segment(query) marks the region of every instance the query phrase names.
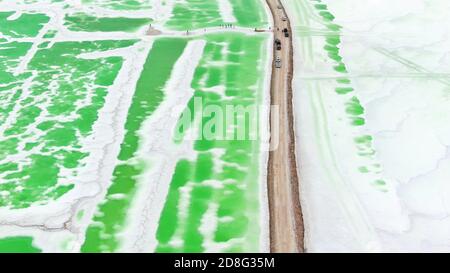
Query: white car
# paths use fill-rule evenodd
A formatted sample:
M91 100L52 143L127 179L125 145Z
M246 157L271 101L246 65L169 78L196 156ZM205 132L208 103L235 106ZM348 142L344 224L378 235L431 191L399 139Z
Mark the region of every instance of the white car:
M275 67L277 68L281 68L281 63L282 65L281 58L279 57L277 57L275 61Z

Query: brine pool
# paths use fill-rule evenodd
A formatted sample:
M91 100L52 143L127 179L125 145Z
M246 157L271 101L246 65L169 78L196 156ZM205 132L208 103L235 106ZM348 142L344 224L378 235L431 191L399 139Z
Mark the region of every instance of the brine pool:
M197 106L224 110L231 106L263 106L267 104L271 49L269 32L255 32L255 28L267 29L269 17L263 0L215 0L67 1L4 1L0 5L0 252L218 252L267 251L265 184L265 143L261 138L227 139L202 138L203 128L211 125L214 115L205 116ZM249 135L267 131L266 116L259 116L257 128L239 120L243 117L236 113L227 120L226 132L244 129ZM151 29L157 29L161 35L150 36ZM174 132L183 123L177 137ZM211 130L218 131L216 123Z

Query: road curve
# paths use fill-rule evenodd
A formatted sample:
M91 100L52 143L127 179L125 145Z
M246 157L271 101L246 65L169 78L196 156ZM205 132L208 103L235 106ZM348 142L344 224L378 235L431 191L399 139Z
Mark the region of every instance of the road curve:
M274 39L279 39L282 44L282 49L278 51L274 45L274 59L271 83L271 105L278 105L278 114L272 113L270 118L271 140L268 167L268 177L267 182L269 198L270 228L270 252L304 252L304 234L302 214L299 196L299 185L296 165L294 124L293 117L292 93L293 57L292 34L289 19L281 3L277 0L266 0L272 13L274 26L273 25ZM275 61L277 57L281 57L281 68L275 68ZM289 37L284 37L283 28L288 28Z

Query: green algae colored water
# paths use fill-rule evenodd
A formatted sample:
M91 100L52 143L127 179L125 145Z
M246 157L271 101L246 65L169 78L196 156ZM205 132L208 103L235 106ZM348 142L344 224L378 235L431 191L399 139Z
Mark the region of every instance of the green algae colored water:
M202 246L203 236L199 230L200 221L207 210L210 202L217 203L219 209L217 217L232 219L230 222L218 224L214 241L225 242L231 239L242 239L240 243L230 245L226 251L258 251L259 227L248 224L259 219L259 184L258 176L259 140L232 140L226 141L200 140L195 143L194 149L199 153L196 161L181 160L177 165L161 217L157 235L159 243L156 251L163 252L179 251L190 252L200 252L204 250ZM163 99L163 86L168 79L173 66L183 51L188 39L175 39L165 38L156 40L147 60L136 90L126 123L126 135L118 158L122 163L116 166L112 183L105 200L100 206L86 234L86 240L82 248L82 252L114 252L120 247L120 239L116 236L123 229L126 222L126 215L138 186L139 175L143 172L145 164L135 155L139 145L139 137L137 133L145 119L150 116ZM221 107L243 104L259 104L261 100L261 70L254 70L259 64L266 36L247 36L240 34L206 35L207 43L200 65L196 71L192 86L195 90L195 97L202 97L205 106L214 105ZM179 189L191 182L196 184L190 195L189 214L186 219L178 219ZM215 163L211 149L224 149L224 154L221 160L225 163L222 172L217 173L213 171ZM203 89L221 84L226 85L226 99ZM175 235L183 232L183 248L171 248L167 244ZM207 68L210 61L229 61L228 66L218 70ZM225 186L220 191L202 183L211 179L222 181ZM224 43L230 51L227 55L216 54L223 51ZM113 198L118 192L126 197L120 199ZM240 164L242 168L236 168L233 164ZM209 118L204 118L205 125ZM255 90L255 85L260 87Z
M42 35L41 30L50 20L50 15L35 13L24 13L14 20L7 20L14 12L0 12L0 33L8 38L31 38L43 35L44 40L37 47L37 51L23 71L16 73L23 57L29 53L34 43L0 38L0 123L3 127L0 136L0 192L8 192L0 200L0 207L7 207L12 210L47 204L62 197L76 187L76 182L65 178L76 177L89 155L82 147L82 142L91 135L100 110L104 107L105 99L123 64L123 58L112 53L109 57L83 58L81 54L106 51L133 46L138 40L108 40L55 42L56 29L52 26ZM180 160L174 172L163 213L159 220L157 252L183 251L200 252L204 250L199 222L205 215L211 202L218 206L216 215L220 220L212 240L219 243L235 239L224 251L259 251L259 226L249 224L259 222L259 140L200 140L195 143L196 161ZM163 87L190 38L162 38L156 40L146 62L124 125L125 135L113 174L112 183L86 232L86 237L81 252L115 252L120 246L120 233L125 227L130 205L139 186L138 179L147 165L135 155L140 143L137 131L164 99ZM261 81L264 77L260 60L267 56L262 52L267 36L251 36L224 33L199 38L208 40L205 52L192 83L196 97L202 97L204 106L255 105L261 103ZM176 4L174 14L166 25L173 29L203 28L223 24L216 0L204 1L187 0ZM85 13L68 13L64 18L64 24L69 30L91 32L135 31L152 22L151 18L98 17ZM257 0L230 0L239 27L264 27L268 22L264 8ZM82 0L83 5L119 10L139 10L151 8L151 0L116 0L112 1ZM33 237L9 237L0 239L0 252L41 252L33 244ZM193 182L187 219L177 217L179 197L176 191ZM175 235L182 234L183 245L177 249L167 244ZM204 89L219 85L226 86L224 97ZM219 158L223 165L221 172L216 170L218 164L213 149L222 149L225 153ZM209 179L216 180L224 184L223 189L216 189L203 183ZM212 61L227 61L226 66L211 67L207 64ZM204 117L203 121L206 125L211 118ZM29 0L30 5L40 1ZM51 3L65 2L62 0L55 0ZM119 193L124 198L116 198ZM223 55L226 48L229 52Z
M100 205L99 210L93 220L93 224L87 230L85 242L81 250L84 252L113 252L119 247L119 240L114 236L123 229L130 203L138 186L137 181L138 176L142 173L143 168L134 154L138 151L139 139L138 132L146 118L148 118L154 111L162 101L164 97L163 89L166 82L169 78L173 67L176 62L181 55L187 43L187 40L176 38L164 38L155 41L146 61L142 74L138 82L128 114L125 126L126 134L121 146L120 153L118 159L121 163L117 165L114 171L112 184L108 191L105 201ZM122 194L126 197L119 199L110 197L115 194Z
M206 139L201 135L204 130L200 130L199 140L195 142L194 148L197 153L197 161L182 160L178 162L172 180L164 209L161 216L157 233L159 244L156 251L161 252L204 252L204 238L200 230L201 221L208 209L210 204L216 204L217 210L218 224L213 236L213 241L217 243L223 243L236 238L236 243L230 243L224 251L229 252L258 251L260 230L258 225L250 224L259 222L259 140L252 140L248 138L241 140ZM260 105L262 93L261 83L263 72L261 62L266 36L247 36L239 34L206 35L207 43L202 60L196 71L192 85L196 95L191 99L202 98L203 107L214 106L225 110L226 106L249 105ZM189 205L185 216L180 216L180 192L183 188L191 188ZM223 165L222 170L217 171L215 165L220 163L213 159L213 152L216 148L223 151L223 155L219 158ZM225 93L226 97L206 90L219 85L225 86ZM220 69L211 69L208 64L217 61L227 62L226 66ZM240 130L237 115L225 123L235 127ZM218 189L206 184L210 180L218 181L224 186ZM181 246L175 246L170 242L175 239L182 239ZM212 117L203 117L202 124L206 125ZM229 49L227 54L221 54L225 46ZM187 107L193 107L191 102ZM220 219L229 219L221 222Z
M120 31L131 32L135 31L144 26L150 24L153 20L146 18L136 18L114 17L99 17L91 16L87 14L83 13L77 13L72 15L66 15L64 19L65 23L69 30L74 31L99 32L107 32Z
M0 238L0 253L39 253L42 251L34 246L33 245L33 238L24 236L22 237L12 237Z
M147 9L151 8L151 0L82 0L82 3L86 5L99 6L116 10L134 10Z
M21 14L21 16L14 20L6 20L16 12L0 12L0 31L3 35L15 38L30 37L35 37L43 26L45 24L51 19L45 14L29 14L27 13Z
M179 2L175 5L171 19L167 23L167 27L178 30L187 30L200 29L210 27L217 27L221 25L226 24L221 16L219 8L219 4L217 0L187 0L185 1ZM258 0L229 0L233 10L233 14L238 22L232 24L236 26L255 28L267 26L268 22L264 8Z
M16 100L19 98L22 92L19 88L22 82L28 75L22 75L16 76L9 70L16 68L19 64L22 57L30 50L32 43L24 42L2 42L0 45L0 82L2 83L2 87L0 87L0 99L2 102L0 109L0 124L3 124L15 105ZM0 150L0 161L7 156L9 152L8 145L0 143L0 147L4 148ZM11 143L16 141L10 141Z
M2 60L4 66L8 67L1 77L3 83L11 83L10 88L1 93L6 98L0 119L6 121L8 116L14 113L16 117L5 125L0 138L0 178L3 183L0 184L0 190L10 193L0 199L0 206L8 206L16 209L29 207L34 204L45 204L49 201L59 198L74 187L74 183L60 184L58 180L65 177L61 175L62 170L76 175L78 168L83 166L82 159L89 155L82 151L79 142L92 133L92 127L97 118L97 113L103 106L107 86L111 85L122 65L122 57L111 57L95 59L87 59L77 58L80 53L96 52L133 45L137 41L96 41L92 42L65 42L55 43L52 47L39 49L29 63L26 72L16 77L10 72L18 62L14 59L27 53L30 44L14 43L18 50ZM26 94L23 89L26 80L31 81ZM17 159L8 159L8 157L20 154L24 156ZM92 98L86 101L86 97Z
M255 0L229 0L233 9L233 13L237 21L237 25L245 27L256 28L260 28L265 27L269 24L267 15L263 5L261 1Z

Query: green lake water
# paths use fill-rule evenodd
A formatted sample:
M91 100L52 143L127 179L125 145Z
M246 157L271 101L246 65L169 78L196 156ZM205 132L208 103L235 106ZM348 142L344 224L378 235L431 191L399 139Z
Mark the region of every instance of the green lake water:
M25 208L35 204L45 204L51 200L56 199L74 187L73 183L58 184L58 180L62 178L61 170L77 175L77 169L83 165L82 159L89 155L81 150L80 141L92 133L92 127L97 118L97 113L103 106L104 98L107 93L107 87L111 85L122 65L122 57L113 57L94 59L82 59L75 57L82 53L132 46L136 41L97 41L95 42L67 42L55 43L52 47L39 49L28 65L27 72L15 77L8 73L4 76L11 78L10 88L1 93L7 97L3 120L15 112L15 118L3 129L0 140L0 147L3 147L0 157L1 182L0 191L6 191L10 194L0 199L0 206L8 206L12 208ZM15 154L27 155L22 159L8 159ZM22 90L26 80L32 82L27 90ZM13 68L8 59L4 60L9 69ZM26 45L16 44L25 53Z
M259 221L259 189L260 185L259 168L260 144L259 140L251 140L249 134L258 132L249 132L246 140L213 140L200 136L195 143L194 148L197 154L197 160L193 161L183 160L179 161L174 174L165 206L160 219L157 237L159 243L157 251L164 252L201 252L205 250L202 244L204 240L199 229L201 221L211 203L216 204L218 208L216 216L220 219L230 219L218 223L213 240L218 243L241 238L238 243L231 244L225 251L235 252L244 251L258 251L260 226L252 224ZM207 35L207 43L201 63L197 69L192 83L195 93L187 107L192 107L194 98L202 98L203 107L214 106L225 110L226 106L258 105L262 104L262 80L263 68L260 62L265 51L265 36L247 36L240 34ZM179 209L180 189L188 186L192 187L187 215L180 218ZM215 149L223 150L223 154L220 159L224 167L219 171L214 171L214 165L219 163L214 160L213 153ZM247 124L238 122L239 117L235 114L231 120L226 120L230 130L234 125L236 131ZM206 89L220 85L225 86L225 97ZM183 243L180 247L171 247L170 240L176 236L182 237ZM220 181L224 188L217 189L204 183L209 180ZM227 62L225 67L211 67L210 62ZM203 117L203 123L205 127L213 117ZM222 54L225 44L228 49L228 54ZM190 109L194 112L199 109Z
M24 236L22 237L12 237L0 238L0 253L39 253L42 251L34 246L33 245L33 238Z
M142 27L149 24L153 21L148 18L137 18L115 17L99 17L91 16L87 14L83 13L77 13L72 15L66 15L64 19L65 23L69 30L74 31L101 32L123 31L127 32L132 32L136 31Z
M135 155L137 151L139 143L138 131L141 127L143 123L155 110L164 98L163 88L170 76L171 71L175 63L182 53L186 45L187 41L183 39L173 38L175 39L168 38L164 39L158 39L154 44L146 61L142 75L138 82L128 114L125 126L126 133L125 138L121 145L120 153L118 159L121 163L115 167L112 184L108 191L106 199L99 207L99 211L93 219L93 223L87 230L85 243L82 248L82 252L99 252L103 251L112 252L116 250L119 245L116 234L122 230L125 223L127 213L131 202L137 189L138 185L137 177L143 172L144 166ZM122 194L126 196L119 199L110 197L115 194Z
M87 41L54 41L59 31L52 26L42 34L41 29L50 21L51 15L37 12L23 13L14 20L8 20L14 11L0 11L0 61L0 194L0 207L16 210L45 205L60 199L78 186L69 177L78 177L79 169L86 166L85 160L89 155L82 143L91 136L100 111L105 107L105 98L123 66L123 58L112 53L105 57L85 58L80 54L101 52L134 46L139 40L118 39ZM139 188L139 179L149 164L136 155L141 141L138 131L165 98L164 87L176 62L191 39L206 39L206 47L191 85L196 92L186 107L192 109L195 98L202 98L202 107L213 106L224 109L228 106L257 106L262 103L266 42L269 36L264 34L252 36L231 32L192 38L156 38L136 87L124 126L125 134L105 199L98 204L96 212L87 229L85 240L81 248L81 252L116 252L122 244L120 233L126 228L130 207ZM189 252L203 252L205 239L199 226L211 203L216 206L217 227L211 239L216 243L232 242L223 250L228 252L259 251L260 228L259 223L260 211L259 140L199 140L194 142L195 160L181 159L176 165L163 211L158 220L156 252L184 251ZM166 27L179 30L212 27L223 24L216 0L206 1L187 0L177 3ZM87 13L66 13L61 23L70 31L97 32L123 31L132 33L153 22L153 18L100 17ZM265 27L268 21L264 8L257 0L230 0L239 27ZM104 1L82 0L83 5L94 6L115 10L137 11L151 8L151 0ZM31 236L0 238L0 252L40 252ZM191 187L187 215L180 217L180 190ZM241 116L234 115L230 123L234 128L248 127L248 123L240 123ZM34 45L38 49L20 73L24 58L33 50ZM195 116L189 126L194 129L196 119L201 118L206 127L212 118ZM224 184L220 189L207 184L208 179ZM175 248L170 242L176 238L182 238L182 244ZM224 87L224 94L220 94L208 88ZM51 3L63 3L66 9L72 6L62 1L55 0ZM183 138L172 141L175 146L183 142ZM214 153L219 150L223 153L218 159Z
M167 23L167 27L178 30L190 30L211 27L217 27L221 25L226 24L220 14L218 0L188 0L184 1L181 1L174 6L173 15ZM264 27L268 25L268 19L264 8L258 0L229 0L230 3L233 9L233 14L236 18L237 22L232 25L253 28Z

